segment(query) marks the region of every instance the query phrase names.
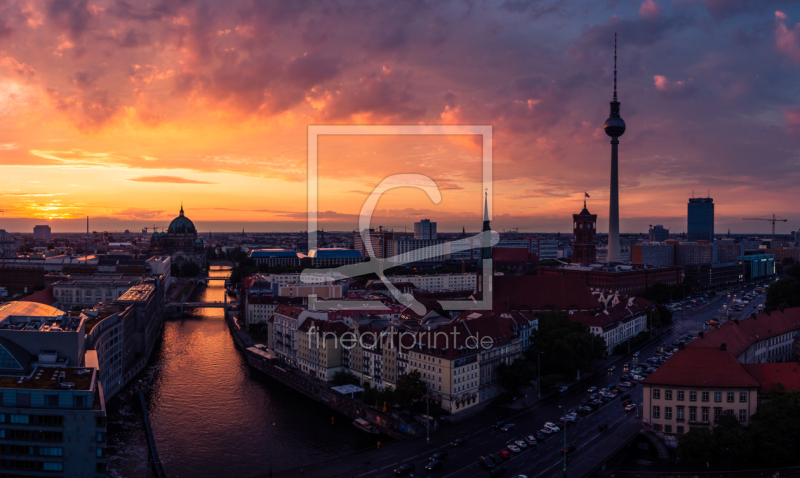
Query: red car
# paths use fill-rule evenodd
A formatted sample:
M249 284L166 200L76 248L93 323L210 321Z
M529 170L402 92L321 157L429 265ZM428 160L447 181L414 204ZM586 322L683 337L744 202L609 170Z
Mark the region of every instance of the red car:
M507 460L511 458L510 452L506 450L502 450L496 453L501 456L503 459Z
M630 379L632 380L628 380L628 381L631 385L635 385L639 383L638 382L637 380Z

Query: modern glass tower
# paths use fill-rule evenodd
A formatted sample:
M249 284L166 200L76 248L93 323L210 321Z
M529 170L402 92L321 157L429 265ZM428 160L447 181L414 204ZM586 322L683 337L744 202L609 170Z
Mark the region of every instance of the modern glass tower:
M706 198L689 198L688 209L687 241L707 240L712 243L714 239L714 204L712 198L708 197Z

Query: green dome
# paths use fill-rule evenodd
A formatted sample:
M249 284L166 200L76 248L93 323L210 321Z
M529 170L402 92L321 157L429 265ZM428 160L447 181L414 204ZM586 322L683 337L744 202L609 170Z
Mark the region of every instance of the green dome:
M182 206L178 217L175 218L170 224L167 232L173 234L196 234L196 229L192 221L185 216Z

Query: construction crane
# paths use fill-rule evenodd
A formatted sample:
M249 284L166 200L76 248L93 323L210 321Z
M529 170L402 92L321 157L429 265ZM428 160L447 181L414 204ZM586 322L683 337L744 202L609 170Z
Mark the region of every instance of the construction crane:
M789 220L780 218L773 214L771 218L767 217L755 218L743 218L743 220L751 220L768 221L772 223L772 242L771 247L775 249L775 222L786 222Z

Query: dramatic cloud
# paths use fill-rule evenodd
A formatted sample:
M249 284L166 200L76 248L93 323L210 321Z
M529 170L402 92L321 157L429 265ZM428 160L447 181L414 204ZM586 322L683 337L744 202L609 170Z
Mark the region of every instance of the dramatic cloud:
M203 181L173 176L141 176L143 177L132 178L128 181L155 183L189 184L219 184L214 182Z
M787 26L788 16L780 11L775 12L776 21L775 42L776 48L780 53L787 56L793 63L800 64L800 24L795 24L791 27Z

